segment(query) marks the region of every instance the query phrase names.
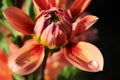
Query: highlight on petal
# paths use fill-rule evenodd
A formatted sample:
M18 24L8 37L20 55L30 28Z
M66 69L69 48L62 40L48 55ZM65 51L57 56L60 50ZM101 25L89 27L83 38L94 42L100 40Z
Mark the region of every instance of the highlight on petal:
M12 74L7 64L8 59L6 54L2 51L0 49L0 79L3 80L12 80Z
M27 15L21 10L19 8L13 7L9 7L11 8L7 8L3 13L5 17L11 25L12 27L21 32L25 34L32 34L33 33L34 23L31 18Z
M70 9L71 13L74 18L78 17L88 6L90 4L91 0L75 0Z
M79 38L81 34L82 33L91 27L98 19L98 17L92 15L88 15L82 18L82 19L77 21L74 23L73 24L72 33L71 38L74 42L77 38L78 40L76 41L79 41Z
M13 72L17 74L26 75L31 73L35 71L41 64L44 58L44 47L41 45L37 44L33 43L35 44L32 43L32 44L25 45L21 48L11 55L10 56L8 62L9 67Z
M88 71L91 72L95 72L102 71L103 70L103 66L104 62L103 61L103 57L101 53L98 48L91 44L86 42L81 42L83 41L79 42L78 44L66 47L65 49L64 47L64 53L67 60L72 64L78 68L82 70Z

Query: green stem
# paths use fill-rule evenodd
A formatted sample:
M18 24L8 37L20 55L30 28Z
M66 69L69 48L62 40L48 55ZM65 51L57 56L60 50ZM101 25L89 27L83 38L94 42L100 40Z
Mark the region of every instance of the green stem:
M49 49L47 47L45 51L45 55L41 68L41 74L40 72L41 76L40 80L44 80L44 73L46 65L47 58L49 53Z

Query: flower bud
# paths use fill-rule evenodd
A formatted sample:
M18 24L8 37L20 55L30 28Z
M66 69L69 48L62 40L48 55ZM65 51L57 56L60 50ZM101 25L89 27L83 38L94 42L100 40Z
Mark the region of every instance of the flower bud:
M72 29L72 22L70 17L67 12L63 11L63 10L58 8L52 7L51 9L43 11L41 13L37 19L37 21L34 29L37 36L41 44L45 45L46 46L51 49L52 49L63 46L68 42L68 39Z

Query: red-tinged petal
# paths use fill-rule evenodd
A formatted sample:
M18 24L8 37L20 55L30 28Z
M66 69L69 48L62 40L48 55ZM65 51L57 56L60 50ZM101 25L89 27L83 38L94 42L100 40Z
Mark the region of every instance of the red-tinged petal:
M92 26L98 19L98 17L92 15L88 15L84 17L80 20L76 20L75 24L74 22L73 25L72 32L71 39L73 42L78 41L79 41L79 38L82 32L83 33L84 32Z
M7 64L8 58L8 57L4 52L0 50L0 60L3 62Z
M57 7L67 10L65 9L69 9L73 2L73 0L55 0L55 7Z
M89 4L90 4L91 0L75 0L70 9L71 13L74 18L76 18L86 9Z
M46 22L48 20L48 16L46 19L45 15L43 16L39 16L41 17L37 20L34 30L38 38L39 38L42 32L46 27L45 24L47 25ZM43 11L43 13L44 13L44 12ZM42 13L41 12L41 14L42 14Z
M0 58L0 79L3 80L14 80L12 78L12 74L7 64L5 64Z
M29 74L35 71L41 64L43 60L44 56L44 47L42 45L36 44L32 42L27 45L25 45L21 48L11 55L10 55L8 63L9 67L13 72L18 74L25 75Z
M64 50L65 50L64 53L67 60L72 64L82 70L88 71L91 72L96 72L104 70L103 69L103 62L104 64L103 59L103 55L102 57L101 53L98 48L91 44L86 42L79 42L78 44L66 47Z
M66 33L63 31L64 29L63 30L59 27L63 27L64 25L63 26L59 26L58 24L51 23L43 32L40 39L41 40L41 44L43 44L50 48L51 49L52 49L66 45L67 43L68 42ZM66 25L65 27L67 27Z
M11 25L13 27L17 30L25 34L32 34L33 33L34 23L31 18L27 15L21 10L19 8L13 7L9 7L11 8L7 8L3 13L5 17Z
M41 10L45 10L49 9L50 6L48 4L48 0L33 0L34 6L35 4L36 9L40 11Z
M8 59L6 54L2 51L0 49L0 79L3 80L12 80L12 74L7 64Z
M55 7L56 5L56 4L55 0L48 0L50 8L51 7Z

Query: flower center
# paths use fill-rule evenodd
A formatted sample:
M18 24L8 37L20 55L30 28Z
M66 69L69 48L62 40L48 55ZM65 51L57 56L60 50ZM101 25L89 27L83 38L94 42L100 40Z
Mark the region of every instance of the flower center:
M53 11L49 14L51 14L51 18L49 19L53 22L55 22L59 21L59 18L56 11Z

